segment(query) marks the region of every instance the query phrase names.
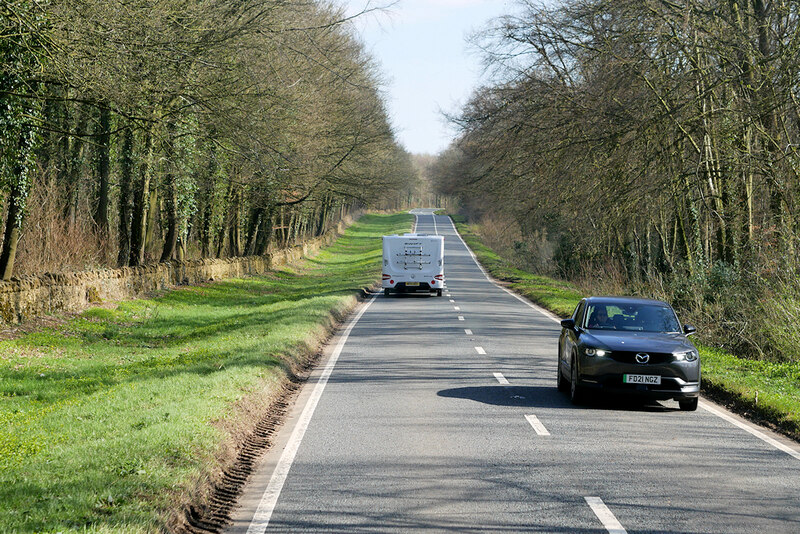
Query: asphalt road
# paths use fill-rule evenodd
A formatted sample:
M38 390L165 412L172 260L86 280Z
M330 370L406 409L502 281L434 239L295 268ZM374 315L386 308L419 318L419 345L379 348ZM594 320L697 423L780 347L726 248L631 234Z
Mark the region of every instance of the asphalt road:
M447 217L430 215L432 210L418 210L418 232L445 234L446 296L375 296L330 346L327 359L305 387L295 409L243 495L229 533L295 532L549 532L800 533L800 447L761 429L756 430L704 400L697 412L681 412L673 401L641 405L617 401L602 401L575 408L555 387L556 346L560 328L555 319L491 283L479 269Z

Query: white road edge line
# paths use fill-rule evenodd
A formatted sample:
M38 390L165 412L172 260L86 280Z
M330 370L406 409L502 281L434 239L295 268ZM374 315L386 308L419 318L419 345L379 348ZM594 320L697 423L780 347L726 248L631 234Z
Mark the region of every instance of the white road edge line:
M492 374L494 375L494 376L501 385L510 385L509 381L505 378L503 374L498 372L496 372Z
M378 295L374 295L351 320L341 337L304 408L271 477L263 496L247 530L247 534L260 534L265 532L276 504L297 452L330 376L349 336L354 327L369 307L376 299Z
M465 334L469 336L473 335L473 332L469 329L465 329Z
M795 458L800 459L800 452L793 449L776 440L712 407L705 403L700 403L701 407L750 433L760 439ZM488 280L496 286L531 308L536 310L555 321L560 323L560 319L548 311L526 300L522 297L495 282L478 261L476 256L467 245L457 230L453 221L450 219L451 224L456 235L465 247L476 265Z
M538 435L543 436L549 436L550 434L544 425L539 421L537 416L533 415L525 415L525 417L529 423L531 425Z
M460 235L451 218L450 217L450 222L456 235L465 247L476 265L486 278L490 282L500 289L512 296L527 306L539 312L554 321L560 323L561 319L547 310L528 301L519 295L500 285L495 282L479 262L476 256L468 246Z
M438 232L437 226L435 220L435 215L436 214L432 213L433 223L435 234L435 235L439 235Z
M622 526L613 514L603 502L601 498L587 496L585 499L587 503L609 533L610 534L628 534Z
M477 353L481 355L486 355L486 351L481 347L479 346L475 346L477 347L474 347Z
M774 439L753 427L736 419L702 401L699 406L711 413L740 428L778 449L800 460L800 453L788 446Z

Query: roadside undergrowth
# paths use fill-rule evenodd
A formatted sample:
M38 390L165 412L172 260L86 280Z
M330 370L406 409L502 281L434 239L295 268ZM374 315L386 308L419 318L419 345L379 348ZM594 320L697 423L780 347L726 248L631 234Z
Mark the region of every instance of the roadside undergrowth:
M59 532L140 533L169 530L180 524L188 506L203 500L235 456L238 444L315 355L336 325L356 305L357 295L380 279L381 235L410 230L412 215L365 215L329 248L295 266L263 276L182 288L152 299L122 302L116 308L93 308L62 324L0 343L0 532Z
M703 342L702 333L694 341L700 351L702 363L703 394L726 405L733 410L800 442L800 361L778 362L743 359ZM481 263L494 278L503 282L510 288L561 317L569 317L582 297L588 296L588 292L571 283L533 274L516 268L508 261L483 243L478 225L467 224L461 217L453 216L458 231Z

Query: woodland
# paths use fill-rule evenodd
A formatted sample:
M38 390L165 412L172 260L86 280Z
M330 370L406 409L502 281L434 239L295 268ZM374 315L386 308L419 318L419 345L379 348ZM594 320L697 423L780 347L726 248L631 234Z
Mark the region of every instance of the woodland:
M518 0L513 15L501 17L473 37L473 44L484 57L489 80L451 120L460 127L459 138L429 169L440 193L457 196L464 211L483 224L484 232L522 264L541 273L582 281L595 292L631 293L666 298L679 307L682 316L700 325L705 338L749 358L800 359L800 290L798 262L800 251L800 102L800 3L786 0L570 0L545 4L531 0Z
M327 2L311 0L200 0L189 2L170 0L0 0L0 205L2 220L0 278L105 267L141 265L148 262L255 255L320 234L340 220L365 208L399 208L416 178L410 155L397 143L383 106L379 75L341 10Z

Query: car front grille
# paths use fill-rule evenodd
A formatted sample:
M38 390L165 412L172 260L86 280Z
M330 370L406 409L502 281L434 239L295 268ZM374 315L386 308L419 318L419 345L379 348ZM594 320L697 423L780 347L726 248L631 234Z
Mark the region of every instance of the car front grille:
M608 356L615 361L622 363L646 365L661 364L672 362L675 360L674 355L671 353L645 352L649 357L647 364L641 364L637 362L636 355L643 353L643 351L636 352L630 351L612 351Z

